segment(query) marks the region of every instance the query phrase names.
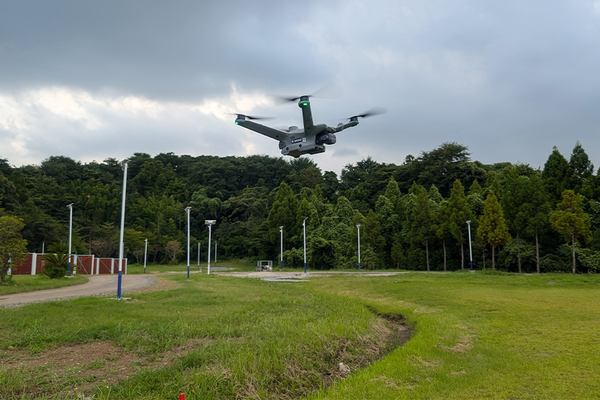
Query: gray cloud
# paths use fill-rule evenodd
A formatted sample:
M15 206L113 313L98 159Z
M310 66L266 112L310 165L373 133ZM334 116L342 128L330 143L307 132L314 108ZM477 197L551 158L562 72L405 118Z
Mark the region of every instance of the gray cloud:
M430 149L447 140L468 145L474 157L485 162L510 161L542 165L555 144L567 155L577 140L581 141L596 165L600 165L600 113L596 112L600 97L600 2L588 0L571 1L483 2L465 0L449 3L437 0L419 2L397 1L282 2L278 1L212 3L191 1L165 2L131 1L63 2L5 1L0 6L0 129L10 133L0 135L0 155L15 163L36 162L52 154L64 154L83 159L126 156L134 151L229 154L261 153L278 156L277 143L242 130L213 112L202 113L195 107L217 101L221 114L226 107L247 107L249 111L278 117L272 125L301 125L297 106L276 106L267 102L233 101L232 85L241 96L310 92L327 83L339 97L313 99L314 119L329 123L377 105L386 107L389 111L339 135L337 147L313 158L324 168L338 169L369 154L376 160L401 163L406 155ZM47 103L57 101L54 95L42 102L37 94L46 89L82 94L57 111ZM155 102L156 112L123 105L124 98Z

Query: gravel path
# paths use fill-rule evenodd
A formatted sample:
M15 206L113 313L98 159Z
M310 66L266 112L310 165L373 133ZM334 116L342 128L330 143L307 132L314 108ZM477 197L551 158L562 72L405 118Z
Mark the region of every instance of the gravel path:
M33 303L68 299L87 296L102 295L106 295L111 294L116 296L117 282L117 275L101 275L89 277L89 281L83 284L66 287L6 295L0 297L0 307L13 307ZM157 278L147 275L124 275L122 288L124 296L130 291L142 289L151 286L157 282Z

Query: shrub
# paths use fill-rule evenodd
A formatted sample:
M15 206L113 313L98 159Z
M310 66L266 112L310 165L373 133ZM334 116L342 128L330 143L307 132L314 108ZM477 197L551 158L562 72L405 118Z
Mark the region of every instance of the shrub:
M45 265L43 273L50 278L53 279L64 277L67 269L68 255L64 254L46 254L44 257Z
M542 271L547 272L569 272L570 270L568 261L566 261L562 258L556 255L552 254L548 254L540 258L540 267Z
M589 249L576 249L576 255L577 259L581 264L584 267L590 272L596 272L600 271L600 252Z
M295 249L286 250L283 254L286 266L293 267L303 267L303 249L299 248L293 248Z

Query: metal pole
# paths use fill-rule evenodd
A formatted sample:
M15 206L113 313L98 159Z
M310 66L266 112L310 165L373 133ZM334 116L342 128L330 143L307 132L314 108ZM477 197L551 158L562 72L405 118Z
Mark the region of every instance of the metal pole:
M469 246L469 259L470 261L469 266L472 271L473 267L473 261L472 250L471 231L471 222L470 220L466 221L466 222L468 226L468 230Z
M198 248L197 255L197 264L200 271L200 242L198 242L197 247Z
M67 204L67 208L69 208L69 225L68 246L68 252L67 271L67 275L71 275L71 263L72 241L72 223L73 207L73 203Z
M185 209L187 217L187 262L186 267L187 275L187 279L189 279L190 275L190 215L191 207L187 206Z
M145 241L144 252L144 273L146 273L147 269L147 252L148 244L148 240L146 237Z
M121 301L122 295L122 278L123 262L124 240L124 231L125 211L126 197L127 175L127 170L128 166L127 162L124 162L123 183L122 193L121 216L120 228L119 247L118 281L117 294L117 299Z
M308 217L305 217L303 221L303 248L304 268L304 272L306 275L307 271L307 259L306 240L306 221Z
M361 224L356 224L358 236L357 242L358 240L358 248L357 246L358 252L357 251L358 258L358 268L361 269L361 251L360 234L360 230Z
M42 244L42 250L41 252L43 256L45 253L45 241L43 241Z
M215 258L214 260L215 264L219 261L217 261L218 259L218 241L215 241Z
M281 226L279 227L280 233L280 269L282 268L283 264L283 226Z
M212 225L210 224L208 225L209 229L208 248L208 257L207 270L207 274L210 274L210 269L211 251L211 229Z

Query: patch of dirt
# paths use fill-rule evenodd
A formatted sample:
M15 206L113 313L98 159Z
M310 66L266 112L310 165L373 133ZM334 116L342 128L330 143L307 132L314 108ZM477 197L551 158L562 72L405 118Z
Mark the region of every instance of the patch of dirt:
M152 369L165 367L194 350L207 344L211 339L199 338L190 340L184 344L167 351L154 358L144 357L128 351L108 341L100 341L62 346L37 354L33 354L20 350L6 350L0 353L1 366L7 370L36 371L33 375L34 382L28 382L29 386L23 389L20 393L36 396L43 394L48 388L37 384L38 380L49 381L64 379L78 384L69 386L65 381L60 386L71 395L82 395L93 392L100 385L112 385L124 380L143 369ZM79 398L72 396L68 398Z
M464 353L470 351L473 345L473 343L474 339L472 335L464 335L460 337L459 338L457 342L457 343L447 349L453 352L460 353Z
M155 276L156 282L150 286L144 288L137 291L138 293L143 292L148 292L163 291L175 289L181 286L178 283L172 280L167 279L163 279Z

